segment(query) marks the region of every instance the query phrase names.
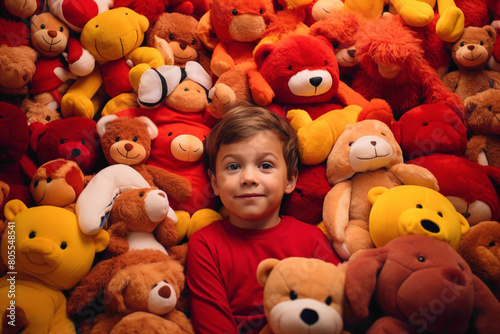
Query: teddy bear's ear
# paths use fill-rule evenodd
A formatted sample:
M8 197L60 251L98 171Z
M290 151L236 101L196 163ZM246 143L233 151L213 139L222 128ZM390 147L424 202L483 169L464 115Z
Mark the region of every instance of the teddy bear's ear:
M114 115L108 115L100 118L96 125L97 132L101 139L104 136L106 129L110 123L116 119L118 119L118 116Z
M272 52L273 51L275 46L274 43L265 43L259 46L258 46L254 54L254 59L257 66L259 70L260 68L264 62Z
M478 103L473 95L469 97L465 98L463 105L463 109L465 115L466 114L473 112L478 106Z
M33 129L32 133L30 137L30 145L32 149L36 152L37 152L38 143L40 138L45 132L45 131L49 129L49 127L39 122L35 122L30 125L30 128Z
M371 204L373 205L378 198L389 189L381 186L377 186L370 189L368 193L368 198Z
M158 129L157 127L148 117L144 116L139 116L138 119L142 121L145 124L151 139L151 140L155 139L158 135Z
M107 246L109 243L110 238L109 234L106 230L102 229L96 234L92 236L95 244L95 250L96 252L100 252L104 250Z
M488 34L491 40L494 41L496 40L496 35L497 37L496 30L490 25L485 25L484 27L483 25L483 30L485 30Z
M13 221L16 215L23 211L24 211L28 209L26 205L21 201L17 199L15 199L6 203L4 209L4 214L5 218L9 221Z
M271 272L276 265L280 262L278 259L273 258L269 258L260 262L257 268L257 279L259 283L263 286L264 286Z
M210 15L211 10L209 10L199 19L196 33L202 42L208 49L212 50L216 47L220 40L217 38L211 22Z
M124 301L123 292L127 287L130 280L130 276L129 271L122 270L115 275L109 283L107 289L111 297L115 304L115 306L118 312L127 312L127 307Z

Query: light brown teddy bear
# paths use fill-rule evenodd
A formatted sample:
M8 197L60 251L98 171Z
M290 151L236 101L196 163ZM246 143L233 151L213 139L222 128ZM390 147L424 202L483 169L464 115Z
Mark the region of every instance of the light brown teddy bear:
M409 165L404 163L401 149L389 127L385 124L377 120L366 120L347 125L345 131L339 136L328 157L326 173L328 180L333 187L326 195L323 206L323 217L325 226L329 236L338 255L345 260L358 251L374 247L368 228L368 220L372 204L368 200L368 191L375 186L381 186L389 188L403 184L408 184L424 186L435 190L439 190L437 181L433 174L426 169L415 165Z
M451 71L442 78L443 84L451 91L458 95L463 101L468 97L491 88L500 89L500 73L494 71L486 70L485 67L492 55L494 45L496 37L496 32L494 28L489 25L481 27L466 27L462 35L451 47L451 53L453 61L458 67L458 71Z
M463 111L466 126L473 134L467 144L465 155L468 159L482 165L488 165L500 168L500 121L498 115L500 112L500 90L494 89L489 89L465 99Z
M343 329L343 318L345 306L344 301L344 293L345 271L334 265L321 260L312 258L291 257L281 260L270 258L262 261L257 268L257 279L264 288L264 308L268 323L262 330L260 334L283 333L346 333Z

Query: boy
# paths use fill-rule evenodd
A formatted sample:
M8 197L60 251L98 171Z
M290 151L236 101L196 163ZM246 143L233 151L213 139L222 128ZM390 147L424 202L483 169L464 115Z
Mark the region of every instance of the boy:
M256 270L259 262L267 258L281 259L293 256L314 257L336 264L340 262L328 240L319 228L279 214L282 197L294 190L298 175L298 141L294 131L286 120L264 108L247 104L236 107L227 112L213 128L205 143L208 162L208 172L213 190L229 213L228 218L211 224L194 233L188 243L187 281L189 288L192 323L197 333L258 333L266 323L263 307L263 289L256 279Z

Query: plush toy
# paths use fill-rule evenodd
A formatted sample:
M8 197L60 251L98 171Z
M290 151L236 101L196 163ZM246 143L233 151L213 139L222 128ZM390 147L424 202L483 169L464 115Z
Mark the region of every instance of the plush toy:
M145 32L149 27L149 23L146 17L139 14L130 9L122 7L112 9L101 13L87 22L82 31L80 39L83 47L93 55L99 65L92 73L77 80L63 97L61 103L61 111L64 117L79 116L92 118L96 111L91 99L96 93L102 84L111 98L123 93L131 92L141 74L148 68L156 68L165 64L159 50L147 47L141 47Z
M30 140L30 135L24 112L19 108L11 104L4 102L0 102L0 132L0 181L3 181L9 188L9 192L0 205L0 219L3 219L3 204L13 199L19 199L27 206L32 206L32 201L28 186L30 181L31 173L35 173L36 167L27 154Z
M62 207L73 211L78 197L85 187L85 177L77 163L71 160L59 159L54 159L40 166L35 173L30 184L30 192L36 205L50 205L58 207Z
M407 111L422 104L442 102L455 110L457 114L461 114L462 101L459 97L448 90L443 84L437 73L423 57L423 50L420 46L420 41L416 39L414 33L406 27L402 23L396 16L388 16L367 24L364 28L358 32L356 44L357 53L360 58L360 67L352 83L352 88L368 99L381 98L387 101L391 107L396 121Z
M311 26L316 22L333 17L341 13L344 5L344 0L313 0L305 9L305 17L304 22L307 26Z
M32 124L32 131L30 140L30 144L36 155L39 164L43 164L51 160L59 158L75 161L79 166L84 174L89 174L99 167L99 159L101 155L100 139L96 129L96 122L90 119L83 117L71 117L66 119L55 120L44 125L37 123Z
M351 255L360 250L374 247L368 229L368 224L371 205L368 199L368 191L375 186L390 188L404 184L424 186L435 190L439 189L436 179L427 169L403 163L403 158L401 150L388 126L378 120L364 120L347 126L345 130L339 137L328 157L326 172L328 180L333 187L326 195L323 206L323 219L329 235L333 241L334 248L343 259L348 259Z
M270 258L262 261L257 268L257 279L264 288L263 302L268 324L260 333L319 333L323 332L336 333L348 333L343 331L344 297L344 287L345 273L335 265L318 259L310 258L291 257L281 260ZM295 275L298 271L302 275Z
M452 71L443 77L443 82L445 86L460 97L462 101L471 96L483 91L491 88L500 89L500 75L498 72L485 69L486 64L491 56L496 37L496 33L493 27L488 25L481 27L467 27L461 36L451 47L451 53L454 63L458 66L458 71Z
M473 273L481 279L490 289L499 301L500 299L500 253L499 249L500 241L500 223L497 221L483 221L470 228L470 229L462 238L458 250L458 252L469 265Z
M29 18L40 11L43 5L43 1L39 0L30 0L26 1L12 0L2 0L0 3L0 12L2 15L2 17L8 17L12 19L20 20Z
M99 14L108 10L113 7L113 1L109 0L46 0L46 1L51 13L67 24L71 30L77 33L81 33L83 28L87 22Z
M26 114L28 126L29 125L36 122L43 124L63 118L59 110L60 104L60 100L69 87L71 82L67 82L51 92L45 92L26 97L22 102L20 107Z
M189 61L193 61L198 62L208 73L210 70L210 54L196 33L198 25L198 20L194 17L189 15L177 13L162 13L159 17L155 24L146 32L147 46L154 47L165 52L164 56L165 65L172 65L183 66Z
M425 156L408 161L407 163L421 166L429 170L437 179L439 186L439 192L450 200L458 211L466 218L471 227L482 221L500 219L500 203L496 188L500 181L500 170L494 167L480 165L471 161L464 157L440 153L435 153L428 156Z
M426 235L449 243L455 250L458 248L461 236L469 230L469 223L455 208L449 200L437 191L426 187L410 185L401 185L389 189L382 187L375 187L369 190L368 198L372 206L369 217L369 232L375 247L382 247L392 240L398 237L411 234Z
M189 200L192 195L192 190L190 182L177 174L168 171L163 168L148 164L152 146L152 142L158 135L158 128L150 119L145 116L135 117L119 117L115 115L101 117L97 124L97 129L98 133L101 138L101 146L107 161L110 165L119 164L123 164L131 166L142 175L149 185L157 187L166 193L170 199L175 199L180 202L185 202Z
M33 48L42 55L48 57L55 57L62 53L66 48L70 32L68 26L54 15L48 12L45 12L38 15L32 16L30 20L31 25L31 40Z
M0 290L3 296L8 296L12 291L12 285L15 284L15 298L1 298L0 305L2 321L2 333L11 330L30 332L49 333L61 332L75 333L75 328L66 311L66 298L63 291L73 288L90 270L96 253L105 249L109 240L109 234L103 230L93 236L85 235L79 228L76 215L68 210L52 206L43 206L28 208L17 199L7 203L5 207L5 216L9 222L3 235L1 246L2 261L8 265L9 273L0 279ZM12 311L14 305L14 318L11 325L7 321ZM12 258L12 245L15 250L14 262Z
M150 332L194 333L189 320L177 307L185 282L183 267L177 262L158 250L133 250L108 260L103 260L96 264L74 289L68 299L68 313L82 318L80 324L82 328L88 328L88 332L95 333L111 333ZM87 318L92 306L91 302L98 297L102 292L104 297L103 304L105 312L93 317ZM130 321L129 315L134 315L134 321Z
M376 321L370 323L366 333L394 333L405 332L414 334L419 333L469 333L473 331L488 333L494 333L500 331L500 320L498 316L500 305L491 292L479 278L473 274L467 262L446 242L421 235L410 235L397 238L383 247L365 251L350 262L346 271L345 287L346 299L352 309L353 315L361 319L366 319L370 314Z
M451 108L442 103L434 103L430 104L423 104L409 110L397 121L390 126L396 140L402 149L403 157L408 160L438 152L442 153L460 155L464 153L467 145L467 129L462 120Z

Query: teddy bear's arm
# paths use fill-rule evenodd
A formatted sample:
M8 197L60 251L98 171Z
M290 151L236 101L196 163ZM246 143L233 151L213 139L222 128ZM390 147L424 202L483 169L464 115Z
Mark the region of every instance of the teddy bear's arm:
M184 333L189 334L194 333L194 330L189 319L188 319L184 313L178 310L174 310L170 312L169 312L164 318L173 322L178 325L181 329L183 334Z
M227 71L234 69L235 65L234 61L231 56L230 56L224 43L218 43L213 52L210 67L214 75L218 76L218 77Z
M433 189L434 190L439 191L439 186L437 180L433 174L427 169L423 167L415 165L401 163L389 168L389 172L391 172L400 180L402 184L407 185L417 185Z
M391 2L396 10L407 24L414 27L422 27L428 25L432 20L434 16L434 10L429 4L424 1L412 0L393 0L389 2Z
M177 241L177 237L178 237L176 228L174 222L169 218L167 217L155 228L154 233L155 237L161 245L162 245L166 248L172 247L172 246L176 245Z
M107 251L114 256L127 252L129 250L129 246L127 238L129 231L125 222L114 222L108 230L109 236L110 234L110 239L109 243L107 247Z
M456 91L458 87L458 83L460 79L460 75L459 71L454 71L447 73L442 79L443 85L447 88L452 92L456 92Z
M476 135L471 137L471 139L467 142L467 146L464 155L470 160L484 166L489 164L487 157L485 152L487 144L487 137L480 135Z
M263 77L261 73L256 70L248 70L247 74L249 85L253 100L256 104L261 106L265 106L271 103L275 95L273 89L269 84Z
M464 30L464 14L455 4L453 0L438 0L437 3L438 7L438 11L440 16L436 25L436 33L439 38L444 41L449 43L453 43L459 39L462 34Z
M103 83L100 67L96 66L91 74L77 79L64 95L61 100L61 111L63 118L67 118L77 116L91 118L95 115L95 107L92 99Z
M500 73L495 71L488 71L488 77L490 85L491 88L496 89L500 89Z
M156 166L146 165L147 169L152 176L154 184L160 189L166 192L168 196L174 199L179 202L184 202L188 201L191 197L193 193L192 187L190 182L185 178L177 174L168 171L162 168Z

